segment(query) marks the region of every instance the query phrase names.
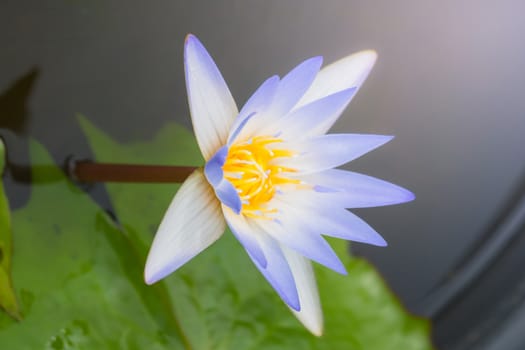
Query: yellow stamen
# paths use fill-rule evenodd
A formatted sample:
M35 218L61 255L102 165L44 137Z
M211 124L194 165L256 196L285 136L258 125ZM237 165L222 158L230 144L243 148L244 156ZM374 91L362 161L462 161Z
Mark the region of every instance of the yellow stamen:
M278 211L274 208L270 208L266 205L274 196L277 190L277 185L300 184L300 180L290 178L286 177L285 173L295 172L295 169L284 167L277 165L273 162L276 158L291 157L295 154L293 151L268 146L272 144L282 143L282 140L274 137L266 136L258 136L247 141L235 144L230 147L223 168L225 178L232 183L239 194L242 204L241 213L249 217L256 218L263 218L267 219Z

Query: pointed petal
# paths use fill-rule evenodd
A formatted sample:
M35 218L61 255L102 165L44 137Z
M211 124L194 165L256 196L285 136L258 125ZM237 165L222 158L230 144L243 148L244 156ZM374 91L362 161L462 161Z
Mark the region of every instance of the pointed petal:
M287 206L301 212L303 224L309 227L312 232L338 238L380 246L386 246L387 244L383 237L364 221L352 213L345 209L338 203L334 201L329 197L321 197L321 194L311 191L298 191L281 196L281 200L287 204Z
M252 228L243 215L236 214L227 206L223 205L222 208L226 221L231 231L247 251L249 254L261 267L266 268L267 262L265 255L260 246L253 228Z
M300 108L295 110L280 120L279 125L279 137L286 140L300 140L300 139L324 134L335 122L339 117L355 94L357 88L353 88L347 89L314 101ZM264 134L263 130L261 133Z
M237 191L233 185L225 178L222 168L224 164L228 151L227 146L223 146L214 154L206 164L204 169L205 177L212 186L217 197L221 202L229 207L237 213L240 213L242 206L241 200Z
M359 88L368 75L374 64L377 58L376 52L371 50L366 50L351 55L337 61L323 68L317 75L311 86L294 108L295 109L305 105L311 102L340 91L353 87Z
M242 203L238 193L236 189L227 179L223 178L218 185L214 187L215 193L218 199L225 205L233 210L237 214L239 214L242 208Z
M279 85L279 77L275 75L266 80L255 92L249 99L243 107L231 128L231 131L228 140L228 144L232 143L238 135L242 128L254 114L261 114L270 106Z
M322 57L313 57L301 63L291 71L279 82L270 106L261 113L256 114L239 134L239 140L245 140L256 135L261 135L261 130L265 130L266 134L273 135L278 129L279 125L279 121L298 101L309 87L318 72L322 62Z
M241 110L239 116L247 115L253 112L257 112L268 107L271 103L279 86L280 80L279 76L274 75L263 82L245 104Z
M151 284L163 278L174 271L217 240L224 233L225 224L218 201L215 197L211 187L206 181L201 170L196 170L188 178L179 189L168 209L159 227L153 242L146 262L145 273L145 282Z
M357 242L370 244L383 247L388 245L384 238L362 219L347 210L340 208L337 209L333 208L330 212L326 206L323 210L325 225L324 224L323 234L329 236Z
M230 146L236 141L239 135L245 126L253 117L257 115L257 112L253 112L245 117L240 121L238 125L234 125L232 130L229 136L227 141L227 145ZM243 141L245 140L240 140Z
M272 286L284 302L293 310L300 310L300 306L298 293L292 272L278 242L261 229L253 220L249 220L249 224L252 229L252 233L257 239L262 249L267 261L266 267L262 266L255 257L253 257L247 249L248 254L258 269Z
M397 204L412 201L415 197L413 193L397 185L369 176L353 172L337 169L330 169L322 172L305 175L300 177L304 182L315 185L322 197L326 197L329 201L336 202L343 207L348 208L362 208Z
M189 104L194 131L203 156L207 160L222 146L226 144L230 128L238 112L235 102L221 74L213 60L200 41L191 34L186 37L185 50L185 73Z
M295 158L282 158L276 159L276 163L288 167L296 169L301 173L307 173L316 172L336 167L351 161L386 143L392 139L392 136L376 135L368 134L364 135L358 134L330 134L312 138L308 140L295 142L288 142L278 146L288 149L293 150L299 153Z
M292 310L294 314L305 327L313 334L317 336L321 336L323 332L323 316L315 277L311 262L307 259L296 252L283 246L281 248L293 274L299 297L301 307L300 311Z
M280 212L275 220L260 220L256 222L262 229L282 244L296 251L304 256L321 264L341 274L346 274L345 268L331 247L321 235L322 231L314 230L308 221L304 216L306 213L291 206L287 203L278 200L274 198L272 205ZM318 215L314 215L311 219L314 220Z
M323 60L321 56L317 56L304 61L292 70L281 80L275 97L271 107L271 113L277 116L282 116L290 111L294 107L311 85L319 71Z
M218 185L223 179L224 175L222 168L224 164L229 150L227 146L222 146L206 163L204 169L204 173L206 178L210 184L214 187Z

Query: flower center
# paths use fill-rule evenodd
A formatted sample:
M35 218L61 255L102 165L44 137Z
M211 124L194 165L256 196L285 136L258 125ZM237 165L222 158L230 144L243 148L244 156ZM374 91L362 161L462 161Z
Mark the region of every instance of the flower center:
M271 200L279 188L279 185L290 184L300 184L300 180L288 178L285 174L297 170L277 165L273 162L276 158L289 157L293 156L294 152L287 150L278 148L277 144L282 142L282 140L274 137L266 136L258 136L252 138L247 141L232 145L229 149L223 168L225 178L233 185L239 194L242 205L241 213L249 217L256 218L264 218L268 219L272 213L277 213L276 209L268 207L267 203Z

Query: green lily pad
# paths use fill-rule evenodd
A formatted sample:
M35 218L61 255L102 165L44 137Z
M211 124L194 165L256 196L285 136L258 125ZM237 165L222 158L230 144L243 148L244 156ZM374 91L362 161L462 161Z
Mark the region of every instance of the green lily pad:
M182 347L181 337L177 333L177 322L170 308L170 301L162 287L150 288L140 283L142 272L140 259L127 237L91 199L68 181L43 148L33 142L30 146L32 163L47 166L35 168L33 175L34 182L43 184L33 186L31 199L25 208L15 211L12 216L13 238L12 273L24 317L23 321L17 323L4 314L0 314L0 343L3 349L162 349ZM50 178L59 181L53 183L45 182Z
M11 221L9 206L7 198L5 195L2 182L0 180L0 308L16 320L20 320L21 316L16 297L13 287L11 277L12 242ZM1 138L0 140L0 178L4 170L5 162L5 147Z
M339 240L330 241L348 269L348 276L341 276L325 268L315 266L325 317L325 334L319 338L309 334L293 316L253 265L239 243L227 232L219 241L160 283L165 286L173 305L173 310L189 347L196 349L388 349L420 350L432 348L429 338L429 322L408 314L393 295L373 267L366 261L349 256L346 242ZM204 165L192 134L184 128L169 124L161 130L156 138L147 142L128 144L119 144L91 124L87 119L80 117L80 122L89 140L98 161L146 164ZM159 184L129 184L109 183L107 187L113 202L117 216L139 256L142 263L160 220L177 190L179 185Z

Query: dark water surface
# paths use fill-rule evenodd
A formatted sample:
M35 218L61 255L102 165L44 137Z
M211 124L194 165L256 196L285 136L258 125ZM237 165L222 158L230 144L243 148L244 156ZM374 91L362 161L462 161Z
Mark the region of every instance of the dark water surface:
M35 138L50 150L58 163L70 155L90 156L89 149L74 114L81 113L119 141L137 141L152 138L165 122L174 120L191 128L186 99L182 55L184 36L190 31L198 36L213 55L240 106L263 79L275 73L282 74L307 57L323 54L326 63L358 50L372 48L378 51L379 59L367 82L333 130L337 132L396 134L396 140L346 167L408 187L417 195L416 201L406 205L358 211L390 242L387 249L354 245L354 250L372 260L404 302L414 312L430 315L434 312L427 308L429 295L452 278L451 270L463 261L491 233L520 195L525 171L525 100L522 93L525 80L524 2L518 0L425 2L417 1L196 1L15 1L3 0L0 6L0 133L8 144L12 171L7 177L7 190L15 206L22 206L28 197L27 174L19 168L27 164L27 137ZM103 205L108 205L102 188L92 190Z

